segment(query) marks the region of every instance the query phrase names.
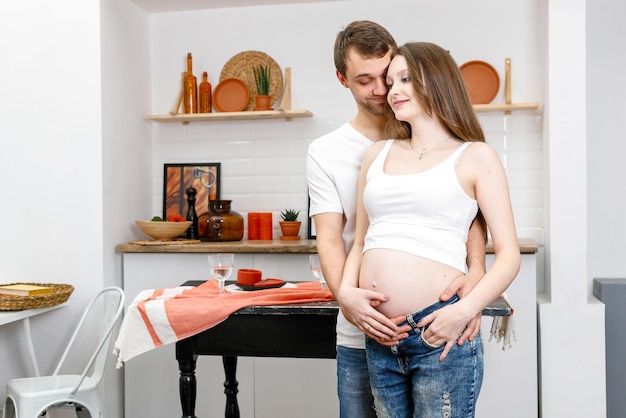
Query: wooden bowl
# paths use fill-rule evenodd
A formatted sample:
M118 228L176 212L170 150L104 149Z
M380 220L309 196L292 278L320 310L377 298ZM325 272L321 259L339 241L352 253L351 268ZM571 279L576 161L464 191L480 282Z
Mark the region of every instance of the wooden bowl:
M183 234L188 229L192 222L191 221L179 222L155 221L136 220L135 222L140 229L147 235L155 239L173 239Z

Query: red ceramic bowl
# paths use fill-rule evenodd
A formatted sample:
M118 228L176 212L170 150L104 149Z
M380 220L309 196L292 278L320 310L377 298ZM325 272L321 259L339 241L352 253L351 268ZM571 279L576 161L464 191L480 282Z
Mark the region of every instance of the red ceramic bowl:
M262 276L262 272L258 270L252 269L239 269L237 273L237 283L246 286L252 286L256 283L261 281Z

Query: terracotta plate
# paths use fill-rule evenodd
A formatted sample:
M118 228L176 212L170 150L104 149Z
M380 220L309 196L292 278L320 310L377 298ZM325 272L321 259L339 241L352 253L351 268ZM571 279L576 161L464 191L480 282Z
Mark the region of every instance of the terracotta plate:
M258 284L250 286L249 285L245 285L237 284L237 286L246 291L255 291L259 290L277 288L285 286L286 282L281 280L277 280L275 279L271 281L270 281L266 284Z
M273 285L267 286L250 286L240 285L235 283L227 285L226 288L229 292L233 293L242 292L256 291L266 289L277 288L281 288L281 287L286 289L297 288L296 284L288 282L284 282L282 283L277 283Z
M256 88L253 71L252 67L258 65L269 66L270 70L270 95L272 99L271 105L275 105L282 95L283 83L282 69L274 59L264 52L251 50L241 52L230 58L223 67L220 74L220 81L229 78L237 78L244 81L247 85L249 90L249 97L246 109L252 111L255 105Z
M475 60L476 61L470 61L460 66L460 70L463 76L472 104L488 104L494 99L499 91L500 81L497 71L487 62Z
M236 112L245 110L247 106L249 98L249 92L247 84L238 78L228 78L220 82L214 90L212 99L213 101L213 106L220 112Z

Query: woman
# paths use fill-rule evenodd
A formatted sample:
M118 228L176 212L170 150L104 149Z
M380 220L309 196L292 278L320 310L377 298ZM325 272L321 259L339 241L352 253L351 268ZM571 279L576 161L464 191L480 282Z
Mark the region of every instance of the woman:
M359 185L356 238L345 267L338 298L341 307L367 335L366 349L372 387L378 417L473 417L483 375L482 342L480 336L460 346L455 343L467 323L509 286L519 270L520 257L506 176L498 155L484 140L484 135L470 102L463 79L455 62L447 51L432 43L410 43L401 47L390 63L386 79L389 89L387 99L391 118L387 130L391 139L375 143L364 154ZM455 297L447 302L438 302L438 297L454 278L466 271L466 243L469 226L479 209L491 234L495 254L494 263L477 285L461 299ZM377 319L358 311L353 302L361 289L376 290L387 295L389 299L377 308L380 313L402 325L408 323L412 328L409 338L397 341Z

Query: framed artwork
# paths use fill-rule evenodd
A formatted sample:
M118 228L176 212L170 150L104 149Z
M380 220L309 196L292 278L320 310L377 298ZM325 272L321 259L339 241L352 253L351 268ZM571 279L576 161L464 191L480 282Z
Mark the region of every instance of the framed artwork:
M309 196L308 203L308 215L309 213L308 220L308 239L316 239L315 225L313 220L311 216L310 215L310 198Z
M220 200L220 163L185 163L183 164L164 164L163 199L163 220L174 214L179 214L185 217L187 213L187 199L186 190L190 187L194 187L197 192L196 196L195 209L198 215L208 212L209 204L209 200Z

